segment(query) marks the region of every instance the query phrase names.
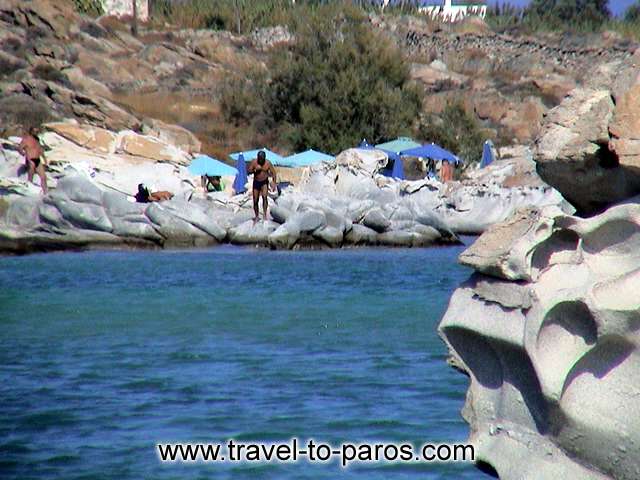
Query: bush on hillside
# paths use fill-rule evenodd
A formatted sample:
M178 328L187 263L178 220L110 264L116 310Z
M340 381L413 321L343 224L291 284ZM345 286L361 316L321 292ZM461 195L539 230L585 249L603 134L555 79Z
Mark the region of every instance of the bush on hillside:
M335 153L357 144L364 138L371 142L377 142L403 134L409 133L421 107L421 94L410 83L409 67L395 44L368 27L358 10L331 6L319 8L306 24L297 28L295 45L275 58L270 67L273 76L262 92L268 123L274 126L283 125L293 149L314 148Z
M465 167L481 161L484 140L480 126L476 118L468 113L461 102L448 103L440 115L431 115L422 120L419 127L419 137L428 142L433 142L448 150L452 151L465 161Z
M83 14L89 15L94 17L98 17L104 13L102 1L98 0L73 0L73 3L77 11Z
M41 103L26 95L21 94L17 95L11 95L0 98L0 110L2 113L2 123L0 126L0 135L4 136L20 134L25 129L32 127L39 127L43 124L58 119L55 113L48 108L45 104Z
M261 91L259 91L260 85L259 81L254 81L250 78L260 78L260 73L252 75L247 72L247 74L229 77L222 81L219 88L220 104L222 112L226 121L236 126L254 123L258 117L263 116Z
M73 88L67 76L57 68L49 64L45 64L41 63L33 68L33 73L35 77L43 80L55 82L68 88Z
M517 28L532 32L549 30L574 31L587 33L600 31L604 26L608 27L612 17L607 5L607 0L533 0L528 7L517 7L507 2L498 3L488 8L487 15L487 22L498 31L502 31Z
M636 22L640 21L640 2L638 2L634 4L630 6L629 6L625 13L624 18L625 22Z
M155 0L152 5L152 17L186 28L225 30L243 34L249 33L258 28L290 23L292 10L294 6L290 0L264 0L260 1L244 0L184 0L180 2L169 0Z
M608 0L533 0L528 8L527 16L536 16L551 22L558 22L564 25L588 25L599 26L611 18L611 13L608 7Z

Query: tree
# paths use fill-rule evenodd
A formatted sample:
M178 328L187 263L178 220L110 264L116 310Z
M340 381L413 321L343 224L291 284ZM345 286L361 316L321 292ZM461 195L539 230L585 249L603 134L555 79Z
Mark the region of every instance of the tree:
M360 12L351 8L331 5L319 9L296 33L297 44L277 58L270 67L273 76L263 90L266 113L272 126L284 125L284 131L295 148L315 148L335 153L355 145L365 137L370 142L376 142L410 132L421 106L421 95L410 83L409 67L395 44L366 25Z
M462 158L467 166L479 162L481 158L484 139L480 127L476 118L467 112L461 102L453 102L447 104L440 115L432 115L422 120L419 129L420 138L428 142L433 142L455 153Z
M528 10L528 14L532 14L540 18L548 19L552 23L572 24L576 25L587 24L595 26L599 26L605 21L611 19L611 13L608 7L608 0L533 0Z
M626 22L638 22L640 19L640 2L638 2L628 7L630 8L626 10L624 18Z

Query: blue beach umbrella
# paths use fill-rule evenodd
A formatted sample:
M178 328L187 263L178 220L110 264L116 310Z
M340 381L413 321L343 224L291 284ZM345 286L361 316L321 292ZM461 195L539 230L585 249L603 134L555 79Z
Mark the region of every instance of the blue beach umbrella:
M389 151L381 149L377 149L384 152L388 157L392 164L391 168L387 167L379 172L388 177L400 179L405 179L403 164L402 160L399 154Z
M284 158L283 162L283 166L294 167L302 167L312 165L323 162L334 162L336 157L310 149L309 150L289 156Z
M243 155L245 159L254 160L257 156L258 152L262 151L265 152L266 159L270 162L275 166L283 165L284 157L266 148L262 148L240 152L236 152L229 155L232 159L237 161L240 155Z
M239 172L237 169L217 160L206 155L200 155L194 159L187 169L192 174L201 176L205 175L214 176L230 176L235 175Z
M403 180L405 178L402 159L399 155L396 155L396 158L394 158L394 162L391 174L391 177Z
M406 156L429 158L436 160L445 160L454 163L460 163L460 159L451 152L433 143L429 144L426 144L420 147L404 150L400 152L401 155Z
M358 148L365 149L370 149L374 148L373 146L368 143L366 139L363 139L361 143L358 146Z
M489 139L484 143L482 159L480 164L480 168L484 168L490 164L494 161L494 157L492 147L492 143Z
M240 152L236 163L236 167L238 172L234 180L233 188L236 193L242 193L246 191L247 175L246 165L244 155Z
M388 151L399 152L412 148L420 147L421 145L412 139L408 137L398 137L397 139L376 145L376 148Z

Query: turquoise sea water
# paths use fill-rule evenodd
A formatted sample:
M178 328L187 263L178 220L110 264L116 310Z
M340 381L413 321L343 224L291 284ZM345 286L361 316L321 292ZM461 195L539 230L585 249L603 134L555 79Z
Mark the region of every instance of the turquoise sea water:
M455 263L460 247L404 250L365 249L317 252L279 252L225 247L201 251L157 252L96 252L52 254L0 259L0 479L174 479L191 478L240 479L452 479L485 478L469 464L368 464L341 469L337 464L160 464L154 445L159 442L286 441L292 437L335 443L375 441L424 443L465 441L469 430L460 415L468 380L446 365L446 351L435 330L452 290L470 273Z

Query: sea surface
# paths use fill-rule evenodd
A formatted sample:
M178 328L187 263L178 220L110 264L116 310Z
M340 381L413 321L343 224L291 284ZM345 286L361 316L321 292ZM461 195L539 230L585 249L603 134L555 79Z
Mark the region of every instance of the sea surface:
M455 262L462 247L419 249L364 249L303 252L278 252L230 247L193 251L62 253L0 258L0 479L341 479L488 479L470 464L361 464L342 469L337 463L160 463L155 445L162 442L224 442L230 438L243 442L285 442L294 437L332 443L374 441L424 443L464 442L469 431L460 414L469 380L446 365L446 348L435 331L452 291L470 272Z

